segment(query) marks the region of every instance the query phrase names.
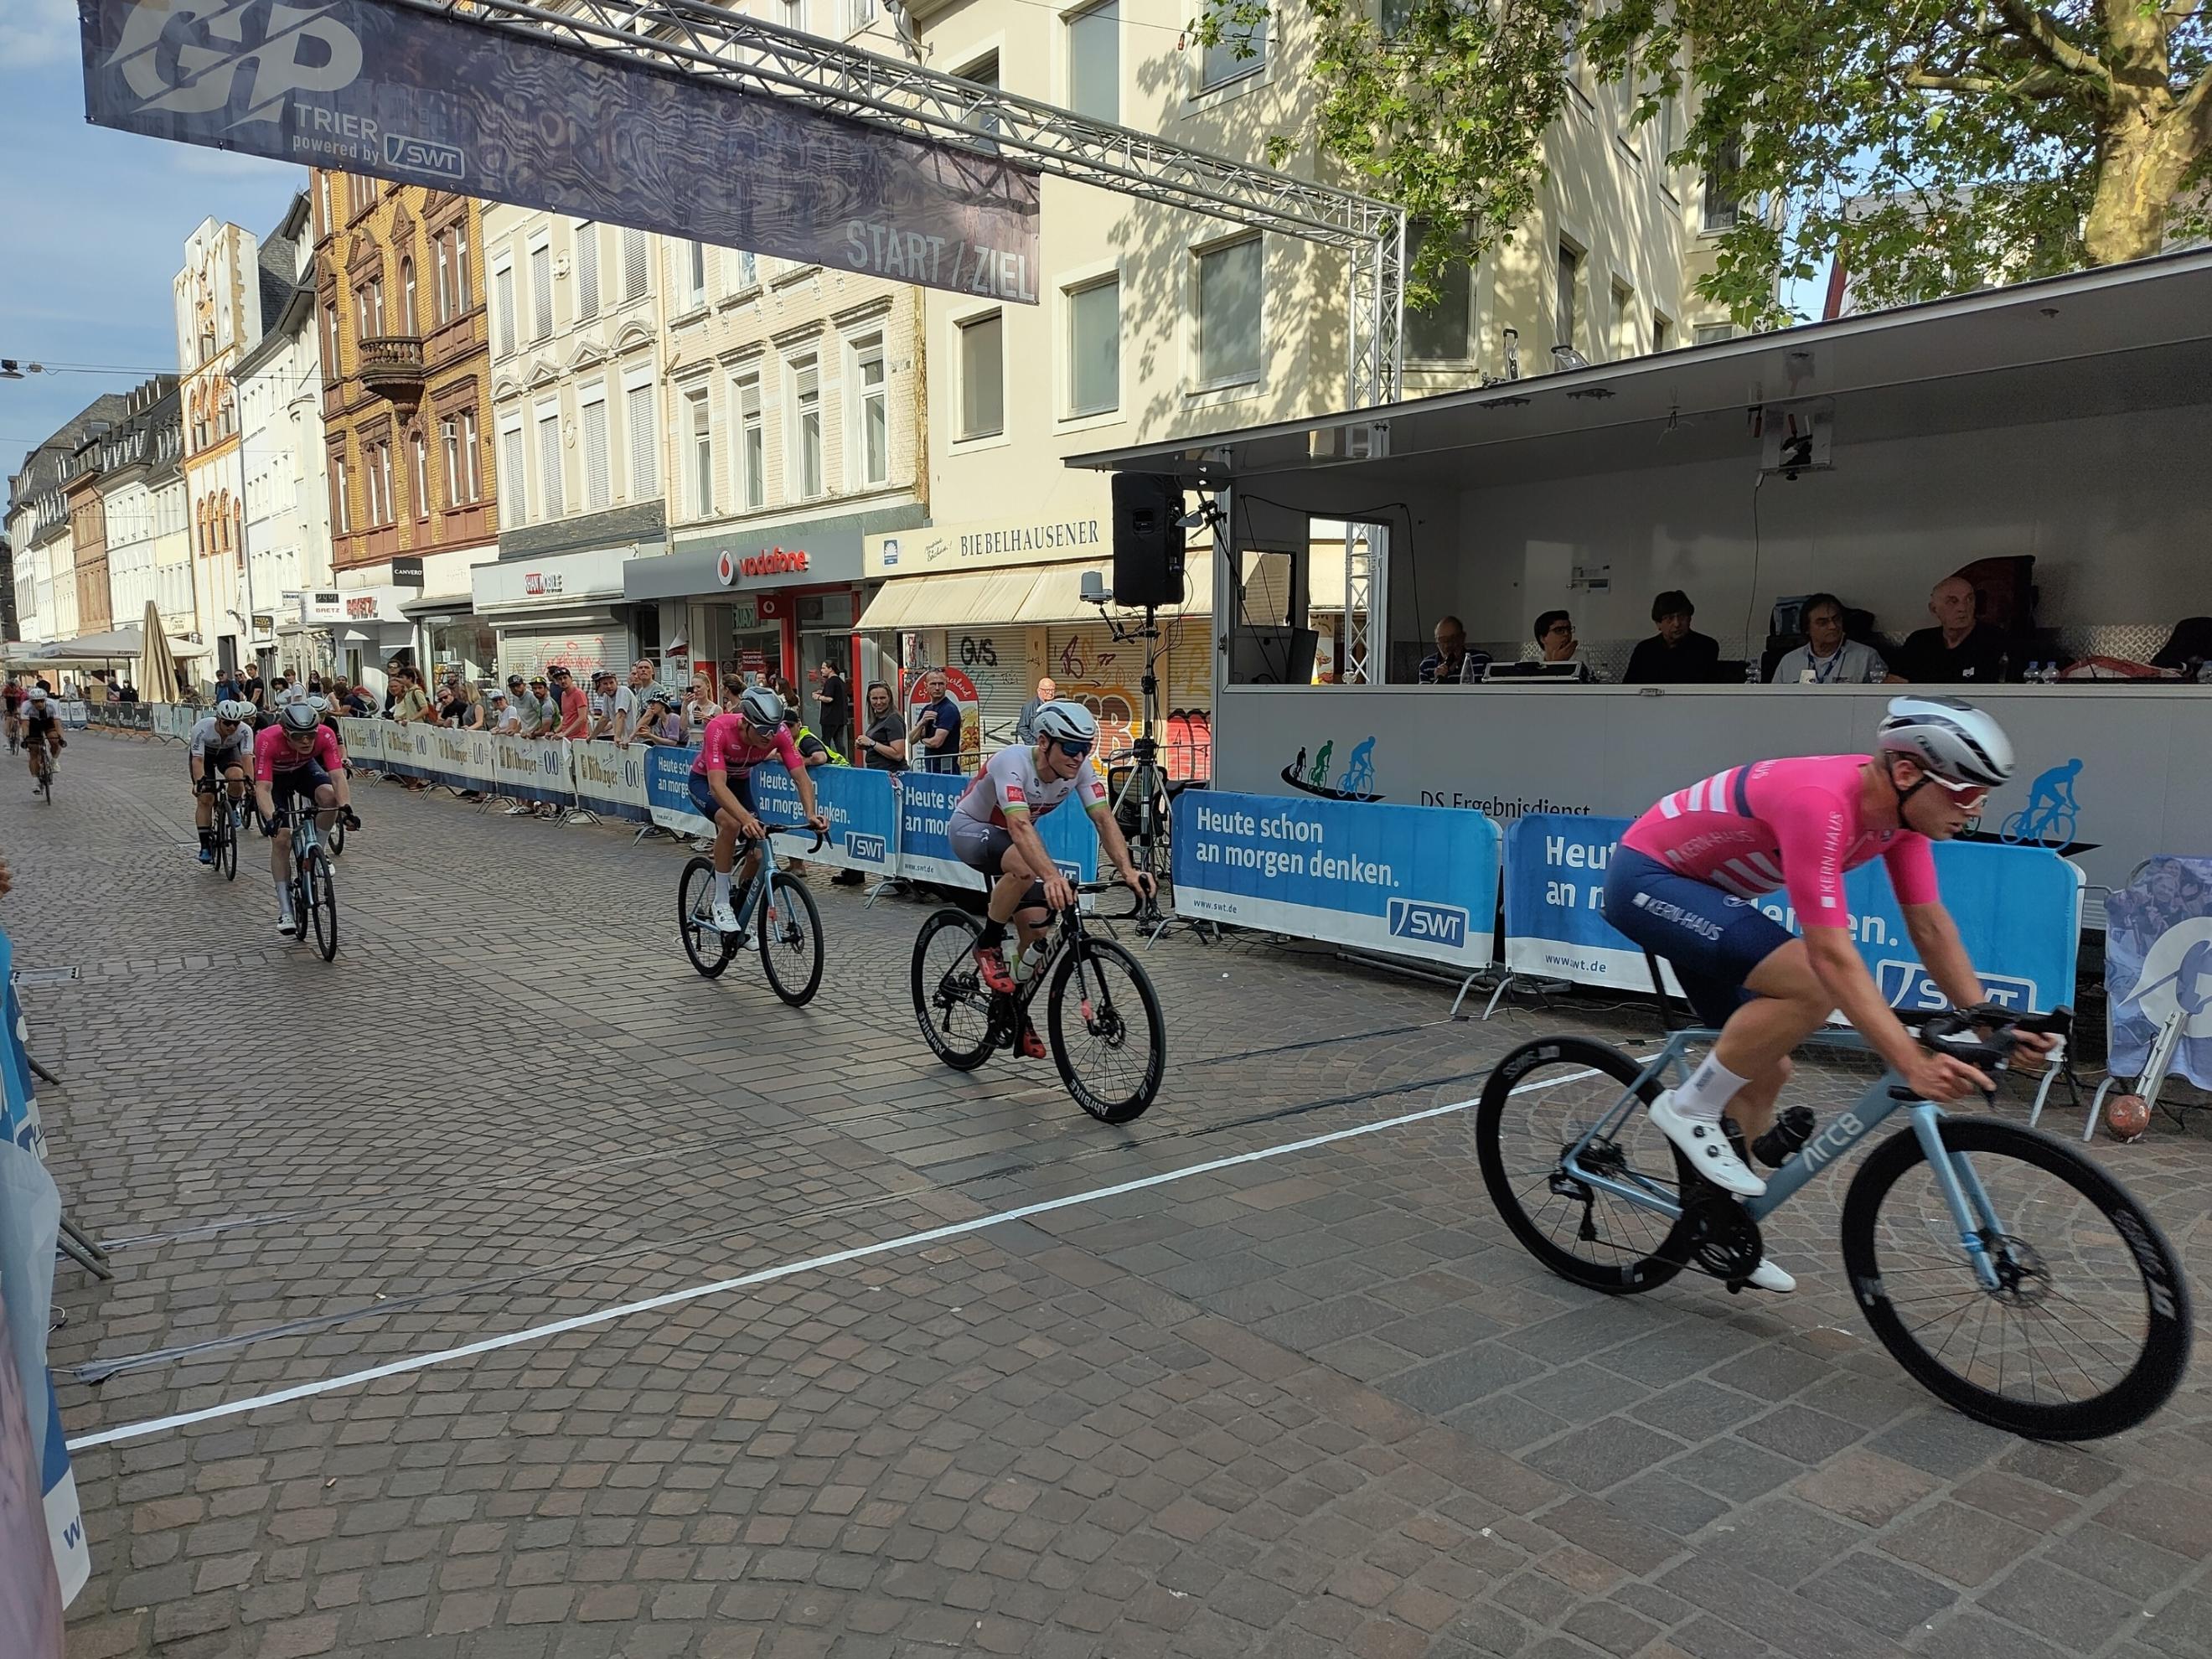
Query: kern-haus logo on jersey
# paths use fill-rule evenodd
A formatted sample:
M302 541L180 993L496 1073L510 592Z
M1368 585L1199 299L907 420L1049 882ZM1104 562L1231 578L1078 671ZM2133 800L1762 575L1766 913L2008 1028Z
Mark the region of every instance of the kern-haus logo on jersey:
M303 161L351 161L456 182L466 175L465 152L454 144L384 129L375 119L313 102L308 95L339 92L359 80L365 59L361 39L327 7L304 7L264 0L134 0L107 67L118 69L145 112L205 113L237 110L231 125L283 121L288 105L291 112L289 150Z

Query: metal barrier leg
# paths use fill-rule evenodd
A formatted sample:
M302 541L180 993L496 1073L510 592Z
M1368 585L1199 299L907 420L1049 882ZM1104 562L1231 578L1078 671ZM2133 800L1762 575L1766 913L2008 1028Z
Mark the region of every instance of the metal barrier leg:
M62 1086L60 1079L26 1051L25 1057L37 1076L45 1081L58 1087Z
M1501 977L1488 1001L1482 1016L1483 1021L1487 1021L1494 1013L1499 1003L1515 982L1516 975L1509 972Z

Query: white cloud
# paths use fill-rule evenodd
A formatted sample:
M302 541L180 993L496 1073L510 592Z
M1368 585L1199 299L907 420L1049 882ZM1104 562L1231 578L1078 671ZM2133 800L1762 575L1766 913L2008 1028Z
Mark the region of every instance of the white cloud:
M69 0L6 0L0 6L0 62L16 70L75 62L80 58L80 32L76 6Z

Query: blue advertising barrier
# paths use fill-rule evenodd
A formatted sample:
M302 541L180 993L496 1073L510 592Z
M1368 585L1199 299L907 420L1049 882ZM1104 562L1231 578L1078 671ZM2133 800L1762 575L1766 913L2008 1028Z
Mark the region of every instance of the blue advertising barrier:
M778 850L817 862L879 877L891 876L896 870L897 811L890 773L837 766L821 766L809 769L818 806L830 823L829 839L819 851L811 851L812 835L778 836ZM802 823L799 796L787 769L778 762L756 766L751 775L755 802L763 817L775 822Z
M1500 866L1500 836L1492 819L1469 810L1188 791L1176 799L1172 825L1175 910L1187 920L1213 920L1445 963L1470 973L1490 964Z
M696 747L676 748L657 747L647 750L645 781L648 811L655 824L695 835L713 834L713 824L698 813L689 794L689 775L698 750Z
M2046 848L1960 841L1940 843L1933 849L1943 899L1993 1001L2045 1012L2073 998L2082 878L2079 870ZM1630 820L1559 814L1530 814L1516 820L1507 835L1504 957L1510 972L1648 991L1650 975L1641 951L1603 921L1601 893L1613 847ZM1885 868L1878 859L1845 877L1848 924L1863 959L1891 1006L1905 1010L1938 1009L1948 1003L1917 957ZM1759 908L1791 932L1800 931L1785 893L1755 900Z
M969 776L909 771L895 775L898 787L899 874L902 878L981 890L988 884L983 877L960 860L951 848L948 825L954 805L973 780ZM1097 878L1099 843L1087 814L1066 802L1038 821L1039 835L1048 852L1070 879L1080 882Z

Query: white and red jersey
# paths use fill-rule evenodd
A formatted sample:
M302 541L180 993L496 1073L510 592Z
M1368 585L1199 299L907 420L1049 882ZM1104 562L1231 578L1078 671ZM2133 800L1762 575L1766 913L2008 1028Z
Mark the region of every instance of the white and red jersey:
M1000 750L981 769L955 804L954 812L977 823L1003 828L1009 811L1027 811L1034 822L1061 804L1071 794L1079 794L1086 811L1105 803L1107 788L1095 769L1085 760L1072 780L1042 778L1036 765L1036 749L1024 744Z
M1882 857L1901 905L1935 903L1940 896L1928 837L1907 830L1869 830L1863 824L1860 803L1865 755L1778 758L1729 769L1667 796L1633 823L1620 844L1740 897L1750 898L1786 888L1802 925L1843 927L1848 914L1841 880L1845 872Z

